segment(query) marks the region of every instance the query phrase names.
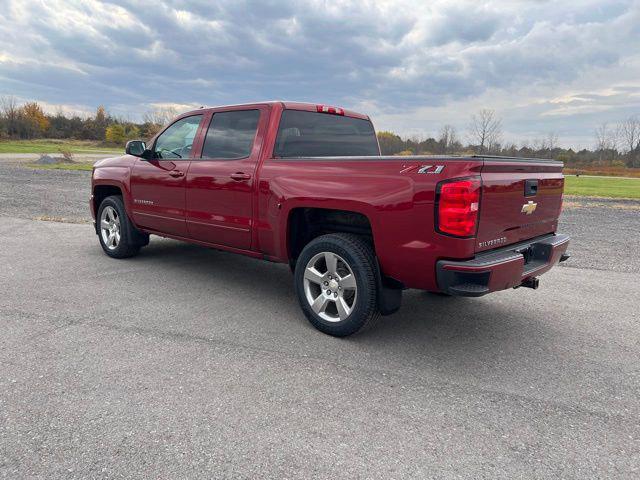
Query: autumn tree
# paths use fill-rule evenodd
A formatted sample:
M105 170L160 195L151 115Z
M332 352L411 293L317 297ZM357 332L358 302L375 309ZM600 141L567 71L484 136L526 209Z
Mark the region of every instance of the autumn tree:
M392 155L400 152L404 150L406 146L405 142L397 135L391 132L387 131L378 131L377 134L378 139L382 155Z
M93 127L95 139L100 140L104 140L106 133L106 129L110 120L105 108L102 104L96 110L95 116L93 120Z
M120 146L124 146L128 140L137 139L140 135L140 131L138 127L132 124L127 124L115 123L106 128L105 137L106 141L111 144Z
M40 105L36 102L28 102L22 106L21 112L24 118L24 127L26 130L26 137L31 138L41 136L46 132L50 125L49 119L45 115Z

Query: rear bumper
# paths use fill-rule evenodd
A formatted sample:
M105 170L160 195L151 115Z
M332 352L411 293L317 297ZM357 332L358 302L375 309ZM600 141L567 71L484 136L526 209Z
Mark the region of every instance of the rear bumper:
M546 272L556 264L569 258L566 252L569 242L569 236L560 234L550 234L486 253L479 254L474 259L465 261L445 260L438 261L436 265L438 287L441 291L452 295L465 296L481 296L491 292L517 287L525 284L526 286L537 285L537 282L532 282L533 278Z

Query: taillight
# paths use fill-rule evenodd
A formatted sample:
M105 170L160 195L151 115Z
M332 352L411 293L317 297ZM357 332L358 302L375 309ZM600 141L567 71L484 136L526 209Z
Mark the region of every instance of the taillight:
M436 229L441 233L461 237L471 237L476 235L480 197L481 183L480 178L469 178L467 179L453 180L441 182L437 185L436 212Z
M326 113L344 116L344 109L338 107L334 107L325 105L316 105L317 112L320 113Z

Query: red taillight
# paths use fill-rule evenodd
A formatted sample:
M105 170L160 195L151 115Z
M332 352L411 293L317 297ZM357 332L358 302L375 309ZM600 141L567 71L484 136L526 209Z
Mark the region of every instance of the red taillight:
M319 113L326 113L344 116L344 109L337 107L328 106L324 105L318 105L316 106L318 114Z
M472 178L470 179L448 181L439 183L437 188L438 196L436 210L437 208L437 230L442 233L462 237L470 237L476 234L480 196L481 182L479 178Z

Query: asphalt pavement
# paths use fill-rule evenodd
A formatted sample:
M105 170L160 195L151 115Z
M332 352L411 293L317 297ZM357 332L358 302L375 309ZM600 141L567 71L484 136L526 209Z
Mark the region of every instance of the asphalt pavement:
M0 478L638 478L640 472L640 340L638 232L640 228L640 204L633 202L570 199L563 214L562 231L573 236L572 259L542 277L539 290L518 289L473 299L439 297L418 291L405 292L402 309L359 336L337 339L319 333L308 324L297 305L287 267L155 237L136 259L113 260L103 254L89 224L33 220L45 216L86 223L87 172L35 171L0 164L0 381Z

